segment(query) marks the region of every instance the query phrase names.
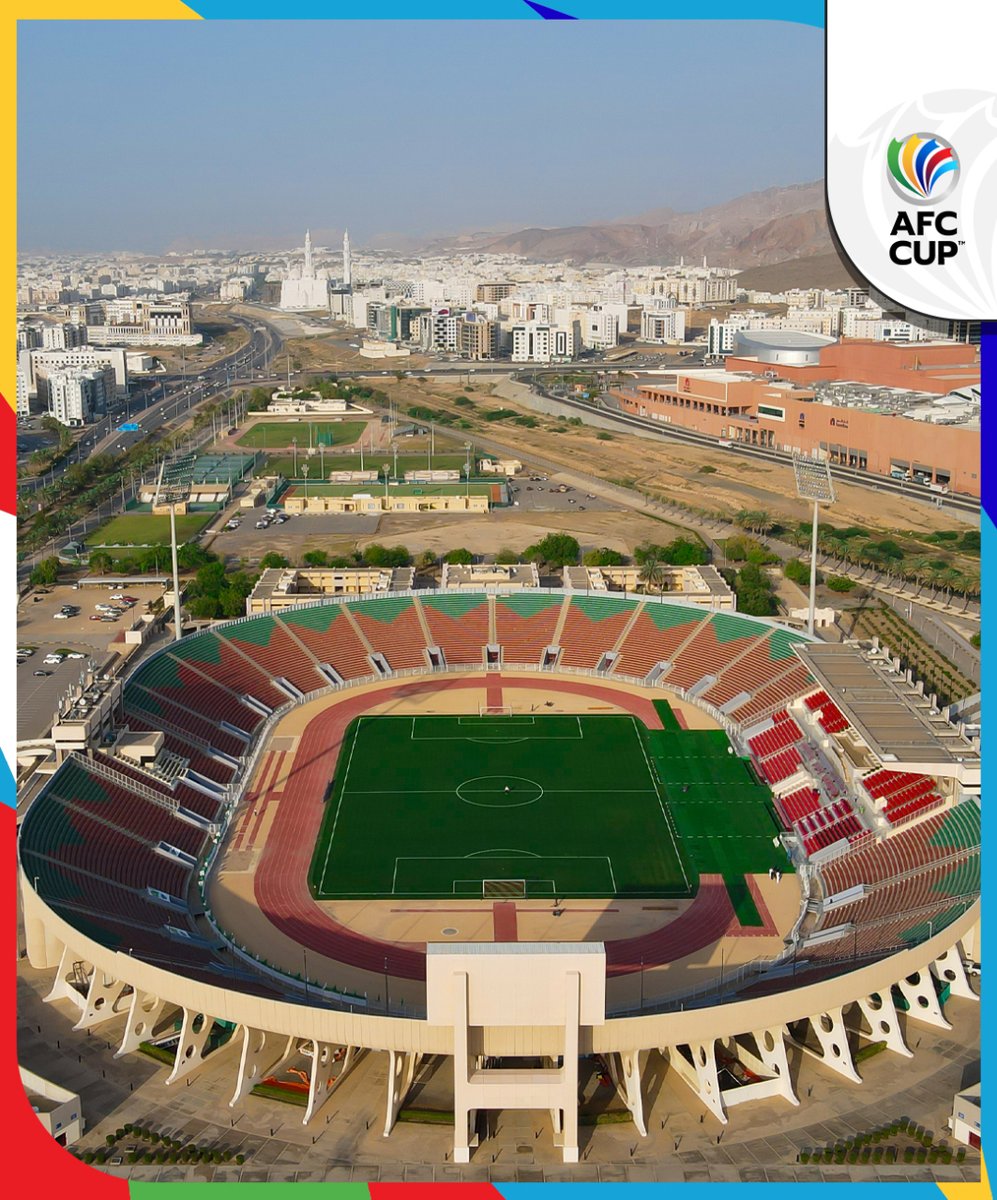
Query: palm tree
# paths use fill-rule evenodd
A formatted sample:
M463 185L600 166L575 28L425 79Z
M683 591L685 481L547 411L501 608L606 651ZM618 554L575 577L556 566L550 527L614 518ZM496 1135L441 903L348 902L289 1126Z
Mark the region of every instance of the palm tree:
M650 553L643 561L639 574L639 579L643 583L645 592L656 589L659 595L663 592L666 579L666 572L665 565L656 554Z

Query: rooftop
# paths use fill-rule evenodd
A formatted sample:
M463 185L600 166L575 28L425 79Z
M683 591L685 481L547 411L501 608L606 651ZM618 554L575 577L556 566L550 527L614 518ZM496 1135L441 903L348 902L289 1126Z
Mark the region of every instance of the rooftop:
M943 768L962 763L979 768L980 752L937 708L895 669L882 651L872 651L855 643L815 643L796 644L794 649L824 689L828 691L852 725L881 761L900 764L937 765L939 775L954 774Z

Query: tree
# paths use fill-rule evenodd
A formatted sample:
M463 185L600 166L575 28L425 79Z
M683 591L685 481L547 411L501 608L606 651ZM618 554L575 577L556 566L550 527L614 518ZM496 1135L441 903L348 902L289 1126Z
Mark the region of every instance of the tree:
M709 554L705 545L688 537L679 536L662 548L659 557L665 562L671 565L705 565L709 559Z
M302 560L306 565L314 567L326 567L328 564L328 553L324 550L316 549L307 552L302 556ZM275 555L272 557L280 557ZM271 555L266 556L271 558Z
M260 566L261 570L276 568L285 568L290 566L289 560L284 556L276 552L269 552L260 559ZM305 555L305 561L308 561L308 555ZM310 552L313 553L325 553L323 552Z
M433 569L437 564L437 555L432 550L426 549L419 556L417 562L417 566L420 571L427 571Z
M461 547L449 551L444 557L444 562L451 565L469 565L473 563L474 556L468 549Z
M558 567L578 562L580 547L578 541L569 534L551 532L537 543L527 548L525 552L526 557L533 561L541 561L553 567Z
M53 555L40 561L32 571L29 578L32 585L37 586L51 586L57 581L60 565L58 558Z
M186 543L178 548L178 568L185 571L194 570L210 562L215 561L217 556L212 552L195 543Z
M640 569L639 578L646 592L657 591L659 595L663 592L667 577L665 565L653 552L645 557Z
M90 572L98 574L105 574L113 570L114 566L114 560L111 554L106 551L94 551L89 555L88 564Z
M389 548L374 542L363 551L363 560L367 565L381 567L402 567L411 565L411 555L405 546L398 546Z
M582 559L583 565L596 567L607 566L618 566L624 564L624 556L618 552L606 547L587 551Z
M495 563L502 565L511 565L519 562L521 557L518 553L509 548L502 548L497 553L495 557Z

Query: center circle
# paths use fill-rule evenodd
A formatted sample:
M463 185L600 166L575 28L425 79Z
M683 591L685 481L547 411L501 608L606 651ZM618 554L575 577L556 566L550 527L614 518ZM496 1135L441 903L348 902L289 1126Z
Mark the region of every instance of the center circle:
M544 790L541 785L532 780L521 777L503 775L478 777L463 781L456 789L457 796L466 803L482 807L519 807L534 803L543 796Z

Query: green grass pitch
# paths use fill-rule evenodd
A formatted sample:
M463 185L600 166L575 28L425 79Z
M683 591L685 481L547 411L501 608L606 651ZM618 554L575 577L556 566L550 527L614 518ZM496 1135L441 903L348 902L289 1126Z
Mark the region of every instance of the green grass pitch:
M729 754L726 735L683 730L649 731L634 716L484 715L480 716L360 717L350 725L344 740L311 867L309 884L316 898L442 898L524 894L537 898L686 897L695 894L701 870L722 873L744 923L759 921L743 883L743 872L786 866L785 856L773 847L769 792L754 780L745 762ZM706 835L706 826L716 822L717 840Z
M322 438L327 446L349 445L357 441L366 429L366 421L334 421L308 420L280 422L263 420L254 424L236 439L238 445L258 449L289 449L296 438L299 457L311 446L317 446Z

